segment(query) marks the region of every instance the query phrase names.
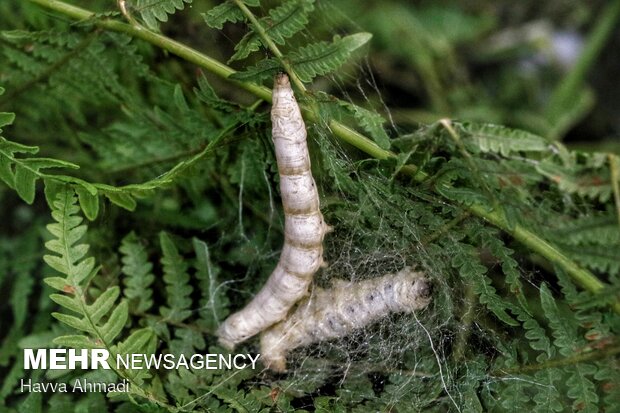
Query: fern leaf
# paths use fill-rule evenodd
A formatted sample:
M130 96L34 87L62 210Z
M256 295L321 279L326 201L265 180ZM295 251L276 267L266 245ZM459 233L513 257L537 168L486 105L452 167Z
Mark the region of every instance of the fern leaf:
M82 335L67 335L65 336L61 336L54 338L53 342L57 345L66 347L70 348L81 349L89 349L98 347L94 341L87 337Z
M391 144L388 136L383 126L385 119L378 113L361 107L352 103L340 100L339 104L351 112L362 127L382 149L389 149Z
M265 28L266 35L277 44L283 45L286 39L292 36L305 27L308 22L308 15L314 8L314 0L290 0L285 3L269 11L269 16L263 18L259 20L261 27ZM258 50L261 46L262 42L260 37L255 30L244 36L235 48L235 53L229 60L234 61L244 59L251 53Z
M113 203L129 211L134 211L137 205L135 198L131 194L118 191L103 191L103 194Z
M525 336L529 341L532 349L542 352L536 359L540 362L550 359L555 355L554 349L545 331L536 320L525 311L517 308L514 313L517 313L517 318L523 323L523 327L526 331Z
M522 308L527 311L528 307L526 298L524 294L520 271L518 269L518 264L512 257L513 251L506 246L500 237L498 231L494 229L486 227L480 227L474 231L477 240L484 246L488 247L492 255L500 261L502 270L505 276L505 280L512 294L516 296Z
M611 184L609 180L609 172L601 169L594 172L585 171L581 172L576 172L568 167L558 165L553 159L546 159L536 164L536 169L541 175L545 176L557 184L560 191L585 197L605 203L610 199L612 192Z
M132 2L135 9L137 9L146 25L152 30L157 30L159 26L159 22L164 22L168 21L168 15L173 14L178 10L183 10L186 4L192 3L192 0L133 0Z
M56 222L48 225L47 229L55 237L44 245L55 255L45 255L44 259L46 263L66 277L51 277L45 279L46 283L65 294L53 294L49 297L62 307L71 311L77 315L70 315L56 312L52 313L53 317L75 329L82 331L94 337L100 344L109 348L110 344L120 333L124 327L128 317L128 308L126 300L113 307L120 294L120 290L117 286L107 289L91 303L87 303L87 286L90 279L95 276L98 270L93 257L85 257L88 251L88 244L80 244L80 240L86 235L87 226L82 224L83 218L76 215L79 211L76 194L70 188L65 188L59 191L53 205L52 216ZM85 344L87 339L79 339L71 338L75 344ZM101 321L107 317L106 321L101 325Z
M91 221L95 220L97 218L99 210L99 198L96 193L94 194L86 188L82 186L77 186L75 189L78 196L80 206L86 217Z
M567 367L566 370L569 374L566 384L568 387L567 396L574 400L573 405L573 410L587 413L595 413L599 412L598 405L598 396L595 390L594 383L587 377L593 375L596 371L596 367L592 365L584 363L580 363Z
M539 152L546 151L550 145L543 138L525 131L512 129L502 126L490 124L460 123L456 123L455 125L462 133L466 147L471 152L490 152L499 153L503 156L508 156L513 153L518 152Z
M66 279L61 277L48 277L44 279L44 281L50 287L59 291L65 291L70 290L71 286L68 284Z
M276 60L271 58L259 61L256 65L247 67L244 71L236 72L229 77L241 81L252 81L258 83L268 79L273 79L274 75L281 69L280 63Z
M505 384L504 389L501 394L501 405L505 410L503 411L524 411L529 407L527 402L530 402L530 397L527 393L528 385L524 382L520 380L516 380Z
M484 304L491 311L501 320L505 323L512 326L517 326L520 324L505 311L512 306L503 300L496 292L496 289L491 285L491 281L486 274L487 270L485 266L480 263L474 247L470 245L459 243L459 247L455 253L451 263L454 268L458 268L462 278L472 284L474 290L478 296L480 303Z
M109 288L96 299L95 302L90 305L88 309L90 316L90 321L96 324L112 309L116 300L120 294L120 288L117 286L113 286L115 287Z
M71 327L75 329L89 333L94 335L95 331L92 326L88 322L88 320L81 318L61 313L53 312L51 315L58 320Z
M244 20L244 16L240 9L230 0L226 0L226 1L216 6L207 12L202 14L203 19L208 26L220 30L222 29L224 24L231 21L233 23Z
M603 396L604 410L605 412L620 411L620 392L618 392L618 386L620 382L620 370L609 363L603 362L598 362L598 370L595 375L594 378L601 383L601 387L604 393Z
M620 232L618 225L616 214L611 212L603 214L591 214L563 223L556 229L552 233L553 238L567 245L597 244L600 245L615 245L620 244Z
M153 354L156 345L157 337L152 329L148 327L133 331L126 339L114 346L114 351L121 356L125 356L133 354L144 354L146 355ZM146 380L152 378L150 370L140 369L135 370L125 370L124 373L130 378L135 386L142 386Z
M45 158L16 158L15 155L19 153L28 153L33 154L38 152L38 147L26 146L9 141L0 136L0 178L10 187L15 189L20 197L26 202L31 205L34 200L35 194L35 185L37 181L42 175L38 172L42 169L57 168L70 168L77 169L80 167L70 162Z
M51 294L50 299L61 306L74 312L79 314L82 313L82 307L80 306L78 301L73 298L66 295L60 294Z
M148 343L155 337L152 329L147 327L148 328L142 328L135 331L128 337L123 342L118 343L117 348L120 354L131 354L144 353L144 350L148 347Z
M489 205L488 197L478 189L473 188L466 186L455 186L451 185L452 181L459 177L471 180L475 179L471 172L461 166L454 168L457 163L457 159L452 159L440 172L437 181L436 191L448 199L455 201L464 205L475 205L473 204L485 205Z
M546 317L549 321L549 325L553 331L554 342L559 351L563 356L567 357L574 354L577 350L585 344L578 336L576 323L574 319L565 315L557 306L555 300L546 284L543 283L540 288L540 294L541 304Z
M198 88L194 88L194 92L199 99L204 102L211 107L227 112L236 110L239 107L235 106L231 106L231 104L225 100L220 98L217 94L204 75L198 76Z
M48 230L56 239L48 241L45 245L49 250L59 255L45 255L44 259L46 263L59 272L66 275L68 284L73 285L77 285L93 271L95 266L94 259L88 259L81 261L88 249L88 244L78 244L78 242L86 232L87 228L85 225L80 225L84 219L75 215L79 212L79 208L76 204L76 198L71 191L65 189L58 197L54 204L54 209L52 212L52 216L57 222L46 226Z
M560 412L564 410L564 407L561 401L560 394L556 386L556 383L561 383L563 375L559 369L553 368L549 368L538 372L535 375L536 381L542 385L537 386L537 390L532 400L536 403L536 405L533 410L536 413Z
M120 251L123 255L122 260L123 265L122 270L125 276L124 281L125 286L124 293L130 304L130 308L138 312L146 312L152 307L153 303L152 296L153 292L151 286L155 278L152 272L152 265L148 260L146 249L142 244L136 235L132 232L123 239L121 244Z
M12 124L15 118L15 113L0 112L0 134L2 131L2 127ZM5 90L3 87L0 87L0 95L4 94Z
M290 54L290 60L300 80L307 82L311 82L314 77L333 72L348 60L349 56L356 50L368 42L373 36L369 33L362 32L343 37L336 36L331 43L323 42L315 43L302 48Z
M123 300L112 312L109 318L105 324L101 328L102 336L101 336L104 343L111 343L120 333L124 327L126 322L128 318L128 306L127 301Z
M160 235L160 241L163 255L161 261L164 273L163 279L166 284L167 300L168 307L162 306L160 313L166 318L174 322L181 322L191 315L190 305L193 303L190 296L193 289L189 283L189 276L187 272L188 267L184 259L180 255L176 247L168 235L164 231Z
M200 282L200 288L202 296L200 313L205 323L207 328L215 330L220 320L228 314L228 306L229 302L223 288L218 288L217 275L217 270L211 262L209 254L209 249L206 243L195 238L193 238L193 245L196 256L196 276Z
M619 260L620 243L616 244L600 245L561 246L563 252L567 254L583 265L591 269L614 275L620 274L620 258Z
M30 303L29 298L32 292L36 277L33 273L37 264L37 260L28 260L14 259L11 266L11 270L15 275L14 283L9 295L9 300L12 308L14 319L14 327L19 329L24 325L26 320L29 315L28 307ZM17 242L13 241L19 256L34 256L40 253L39 246L39 232L37 227L33 226L32 229L27 231L25 236L21 237ZM0 261L4 258L0 254Z

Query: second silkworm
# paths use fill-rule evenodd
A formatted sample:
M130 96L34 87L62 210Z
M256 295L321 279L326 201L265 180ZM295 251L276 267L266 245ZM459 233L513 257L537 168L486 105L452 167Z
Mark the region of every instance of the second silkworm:
M355 283L338 280L331 289L315 288L312 295L300 303L295 311L286 319L261 334L261 359L267 368L277 371L286 371L286 355L290 350L316 342L342 337L356 330L367 326L391 313L409 313L426 307L431 301L431 284L422 274L413 271L408 267L397 273Z
M322 244L324 236L330 229L325 223L319 207L319 196L312 174L306 138L306 128L287 75L282 73L276 77L273 91L272 118L272 134L280 179L280 189L285 217L285 239L279 262L265 285L246 307L227 318L217 331L220 343L231 350L237 344L251 337L285 318L290 308L306 294L314 274L323 263Z

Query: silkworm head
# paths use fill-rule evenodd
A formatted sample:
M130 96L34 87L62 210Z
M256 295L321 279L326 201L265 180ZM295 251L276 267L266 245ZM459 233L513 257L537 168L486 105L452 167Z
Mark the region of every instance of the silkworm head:
M429 304L431 300L432 290L432 285L430 281L424 278L417 278L412 281L412 285L408 295L409 295L408 300L411 304L413 309L420 309L425 307Z
M289 85L290 83L288 75L285 73L280 73L276 75L275 82L277 86L285 87Z

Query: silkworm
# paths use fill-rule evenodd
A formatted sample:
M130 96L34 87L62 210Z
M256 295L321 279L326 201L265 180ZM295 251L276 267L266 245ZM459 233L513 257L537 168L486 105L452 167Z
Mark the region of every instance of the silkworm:
M284 318L293 305L308 293L308 288L315 273L323 263L322 244L324 236L331 228L326 224L320 211L319 198L315 182L311 172L311 165L306 139L307 135L305 125L286 74L279 74L275 80L271 115L272 123L272 133L280 181L280 189L285 218L285 239L279 262L260 292L243 309L227 318L217 331L220 344L229 349L233 349L235 345L251 337Z
M285 320L264 331L261 336L261 359L267 368L280 372L286 370L286 356L289 351L299 347L326 340L343 337L356 330L361 329L391 313L409 313L426 307L431 301L431 284L422 274L407 267L397 273L355 283L339 280L329 289L315 288L312 295L300 302L294 312Z

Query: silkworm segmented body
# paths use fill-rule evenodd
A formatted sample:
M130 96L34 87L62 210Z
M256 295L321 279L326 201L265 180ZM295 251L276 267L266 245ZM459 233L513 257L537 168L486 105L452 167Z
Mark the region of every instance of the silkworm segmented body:
M395 274L390 274L377 278L354 283L338 280L331 289L315 288L311 296L301 302L293 313L285 320L265 331L261 336L261 358L266 367L276 371L284 371L286 367L286 356L288 351L309 344L325 340L343 337L356 330L364 327L392 313L409 313L423 308L430 304L431 284L421 273L414 272L408 267Z
M323 237L331 229L325 223L319 207L319 196L311 171L310 159L306 139L306 128L286 74L281 74L276 77L273 92L273 101L271 115L273 128L272 134L280 179L280 187L285 219L285 240L279 262L263 288L245 308L227 318L218 330L219 342L229 349L285 318L290 308L306 294L314 274L323 263L322 250Z

